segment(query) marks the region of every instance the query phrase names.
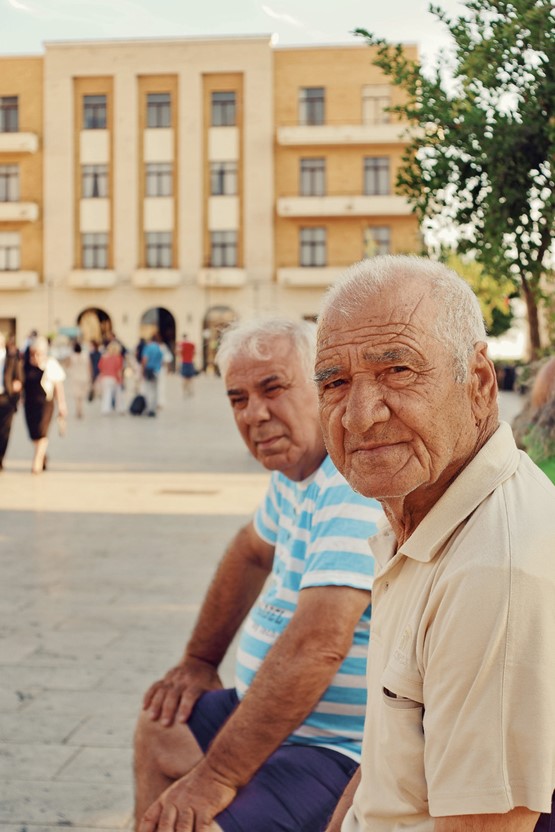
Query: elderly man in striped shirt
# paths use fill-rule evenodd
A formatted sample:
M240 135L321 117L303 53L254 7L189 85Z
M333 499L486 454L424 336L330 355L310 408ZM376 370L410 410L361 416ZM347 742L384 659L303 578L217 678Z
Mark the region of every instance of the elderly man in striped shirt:
M311 323L273 319L241 324L226 330L217 357L238 429L251 453L272 473L267 493L255 516L231 541L208 591L182 660L147 691L135 738L136 816L138 832L192 831L254 832L322 830L359 762L366 700L365 660L369 635L373 563L367 541L381 512L379 504L352 491L327 455L319 423L316 391L312 380L316 330ZM235 688L224 690L217 669L241 624L243 628L237 655Z

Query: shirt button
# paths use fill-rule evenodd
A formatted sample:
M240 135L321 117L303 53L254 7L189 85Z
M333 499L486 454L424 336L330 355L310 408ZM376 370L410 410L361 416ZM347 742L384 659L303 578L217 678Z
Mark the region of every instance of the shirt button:
M389 582L386 582L384 586L384 592L387 592L389 588Z

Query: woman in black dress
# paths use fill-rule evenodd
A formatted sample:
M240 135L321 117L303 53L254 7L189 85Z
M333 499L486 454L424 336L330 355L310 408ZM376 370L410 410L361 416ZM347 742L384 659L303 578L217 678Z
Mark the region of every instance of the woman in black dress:
M46 453L48 442L48 433L54 410L54 403L57 403L59 417L66 418L67 412L63 383L65 376L65 372L57 360L48 355L48 341L42 337L36 337L31 342L25 354L24 365L24 411L29 435L34 445L34 454L31 471L36 474L41 473L46 467Z

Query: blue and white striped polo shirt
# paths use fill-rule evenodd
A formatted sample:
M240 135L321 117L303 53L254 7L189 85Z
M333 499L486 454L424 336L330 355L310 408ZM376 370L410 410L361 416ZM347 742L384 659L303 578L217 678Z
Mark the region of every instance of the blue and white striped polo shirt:
M276 548L271 578L246 620L238 648L236 668L236 686L239 697L243 697L268 651L284 630L296 609L300 589L332 585L368 590L372 588L373 562L367 538L376 532L376 520L383 514L378 502L354 493L327 456L316 472L302 482L294 482L278 472L273 472L265 499L255 514L254 523L258 535ZM350 651L316 708L289 737L287 742L308 745L318 745L336 750L358 760L360 755L366 700L366 661L369 637L371 610L369 606L356 626Z

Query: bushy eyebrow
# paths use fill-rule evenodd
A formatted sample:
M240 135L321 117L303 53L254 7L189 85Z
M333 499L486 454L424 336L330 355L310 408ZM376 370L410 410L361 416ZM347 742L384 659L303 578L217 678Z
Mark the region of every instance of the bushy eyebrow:
M410 348L404 347L400 347L387 350L379 354L368 352L363 353L363 358L370 363L389 365L398 364L402 365L406 364L416 371L425 371L429 365L426 359Z
M280 376L277 374L273 374L265 377L255 384L256 388L262 390L270 384L280 380ZM242 395L245 391L240 388L227 388L227 396L235 396Z
M320 384L325 382L331 378L337 375L341 372L341 368L338 366L327 368L316 372L313 379L316 384Z
M423 369L426 365L425 360L421 359L412 349L403 347L389 349L378 353L367 351L362 352L362 358L370 364L378 364L390 365L394 363L402 364L406 363L417 369ZM314 376L314 381L317 385L324 383L330 379L339 375L344 371L340 365L336 365L328 368L324 368L316 372Z
M415 357L414 351L403 347L390 349L379 353L374 353L367 351L363 352L362 357L367 361L373 363L380 363L403 362L410 361L414 363Z

